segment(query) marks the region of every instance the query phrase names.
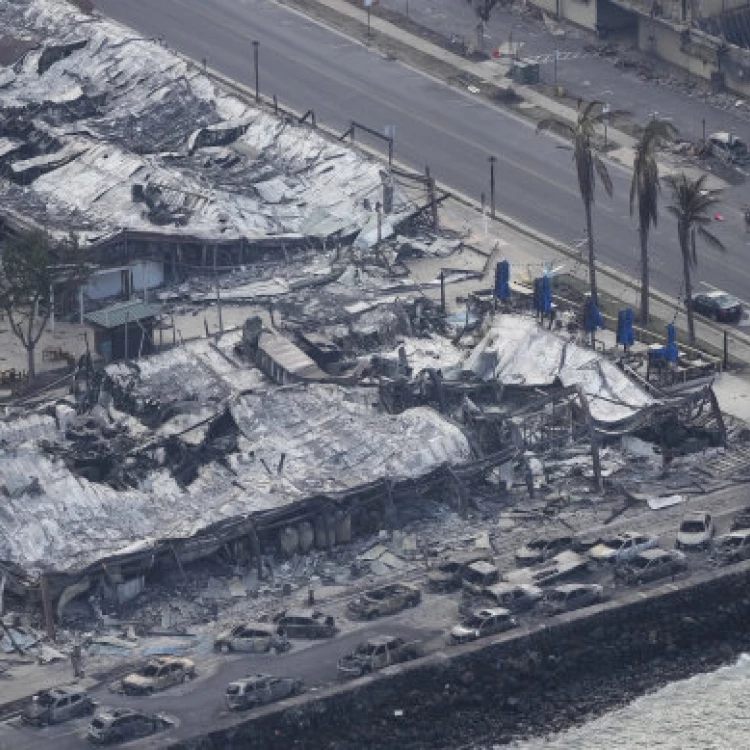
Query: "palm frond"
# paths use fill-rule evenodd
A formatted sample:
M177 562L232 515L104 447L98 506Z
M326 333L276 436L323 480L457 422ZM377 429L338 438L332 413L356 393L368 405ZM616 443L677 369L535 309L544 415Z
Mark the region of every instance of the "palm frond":
M701 226L697 226L697 231L700 236L709 246L718 251L726 253L727 249L723 242L711 232Z
M536 129L537 134L551 130L572 140L575 135L575 128L569 123L556 118L547 118L538 122Z

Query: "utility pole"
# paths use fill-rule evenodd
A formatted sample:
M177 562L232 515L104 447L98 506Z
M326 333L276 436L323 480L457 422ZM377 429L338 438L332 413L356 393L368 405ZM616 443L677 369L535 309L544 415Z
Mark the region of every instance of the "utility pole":
M556 48L554 55L554 80L553 78L555 89L557 86L557 81L558 59L558 51Z
M494 155L489 157L490 167L490 214L493 219L495 218L495 168L496 158Z
M438 230L439 226L437 201L436 200L436 194L435 179L431 175L429 166L426 166L425 172L426 174L426 180L428 196L428 200L431 206L432 222L434 230Z
M260 103L259 86L259 44L260 44L258 40L253 40L252 42L254 50L254 61L255 83L255 97L256 103Z

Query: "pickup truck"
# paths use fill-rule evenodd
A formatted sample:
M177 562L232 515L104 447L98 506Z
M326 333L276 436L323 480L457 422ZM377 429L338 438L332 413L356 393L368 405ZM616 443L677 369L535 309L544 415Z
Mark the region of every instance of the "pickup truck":
M339 676L346 678L358 677L394 664L412 660L423 655L423 648L420 641L407 641L403 638L385 635L375 636L360 644L354 651L347 654L340 659L337 666Z

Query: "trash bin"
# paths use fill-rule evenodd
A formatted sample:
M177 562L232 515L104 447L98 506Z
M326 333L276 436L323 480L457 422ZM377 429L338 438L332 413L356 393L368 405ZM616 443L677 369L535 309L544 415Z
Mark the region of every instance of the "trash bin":
M539 63L525 60L521 60L513 62L512 76L514 83L522 85L533 85L539 83L540 79L540 72Z

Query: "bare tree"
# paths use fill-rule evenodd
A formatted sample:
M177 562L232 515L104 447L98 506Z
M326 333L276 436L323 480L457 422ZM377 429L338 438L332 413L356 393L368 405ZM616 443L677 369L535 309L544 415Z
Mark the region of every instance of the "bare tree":
M35 349L46 327L52 313L52 289L55 282L80 283L84 275L77 236L73 235L57 246L46 231L34 229L17 234L6 241L0 257L0 307L7 315L12 333L19 339L27 352L27 367L29 379L33 380L36 376L35 359Z
M645 325L649 322L649 296L650 288L648 241L651 226L657 226L658 216L658 196L660 189L658 166L655 156L655 152L661 142L675 137L677 130L672 124L664 120L652 119L647 124L636 146L630 194L630 212L632 217L634 210L634 205L637 200L638 214L638 226L641 254L641 289L640 322Z
M605 112L602 102L592 101L584 105L583 100L578 100L578 115L575 124L556 118L550 118L540 121L537 126L537 132L551 130L568 139L573 145L573 159L576 169L580 194L584 205L588 246L588 262L590 293L592 301L598 305L598 296L596 279L595 256L592 215L597 174L610 198L613 192L613 184L605 164L601 159L594 143L595 129L605 118L620 115L621 111Z
M716 236L704 227L712 222L711 208L721 201L717 191L710 192L704 187L708 175L703 175L694 181L690 179L683 173L677 175L669 175L663 179L671 188L673 203L667 209L677 220L678 239L683 261L684 284L689 340L691 344L695 345L695 337L691 272L697 268L696 238L698 234L713 248L725 252L726 248Z

